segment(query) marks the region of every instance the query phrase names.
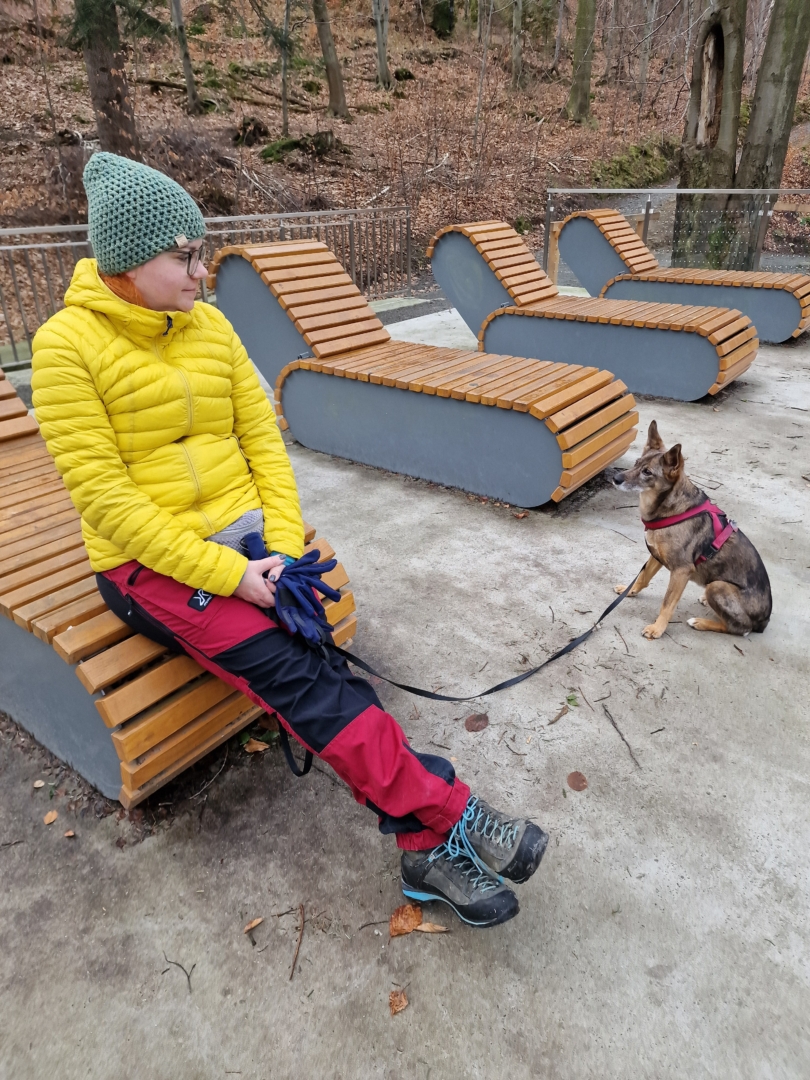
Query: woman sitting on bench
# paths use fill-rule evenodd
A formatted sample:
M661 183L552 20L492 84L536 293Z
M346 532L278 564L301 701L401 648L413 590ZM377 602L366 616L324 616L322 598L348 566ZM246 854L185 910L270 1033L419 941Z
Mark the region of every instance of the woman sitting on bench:
M331 650L318 650L274 621L276 580L304 551L304 533L294 474L270 404L234 330L218 309L194 299L204 276L204 220L190 195L162 173L114 154L96 153L85 168L90 240L97 258L78 261L62 309L37 332L33 351L33 401L43 436L82 519L83 537L101 594L110 608L136 631L189 656L277 717L284 729L335 769L358 801L377 813L382 833L393 833L402 852L402 888L409 898L446 901L462 919L474 926L498 925L518 913L517 898L501 877L523 882L538 868L548 836L529 820L506 817L472 795L445 758L413 751L398 724L382 707L372 687ZM249 533L260 533L270 557L248 560L241 540Z

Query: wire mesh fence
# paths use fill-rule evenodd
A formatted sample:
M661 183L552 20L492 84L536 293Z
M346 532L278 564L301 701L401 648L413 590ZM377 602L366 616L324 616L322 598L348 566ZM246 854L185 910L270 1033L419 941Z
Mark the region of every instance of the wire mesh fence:
M333 211L207 218L207 242L210 252L232 245L287 240L313 239L323 241L336 255L362 292L370 299L410 293L412 282L411 231L410 215L407 206ZM38 328L62 305L77 260L93 256L86 225L0 230L0 366L9 370L30 364L32 340ZM215 297L203 286L203 298L215 304Z
M615 209L626 217L662 267L678 266L717 269L760 270L781 273L810 273L810 189L655 189L549 189L547 196L544 265L557 273L558 284L574 286L579 284L571 269L561 260L557 269L555 258L555 237L565 216L578 210Z

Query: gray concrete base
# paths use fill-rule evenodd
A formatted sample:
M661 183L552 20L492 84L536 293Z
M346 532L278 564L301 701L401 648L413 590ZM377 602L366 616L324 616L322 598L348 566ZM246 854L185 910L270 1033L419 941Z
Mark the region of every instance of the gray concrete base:
M698 334L631 326L579 322L505 312L498 315L487 325L483 346L487 352L504 353L573 364L594 365L608 370L624 381L632 392L690 401L702 398L717 379L718 359L714 346Z
M564 225L558 237L559 255L573 272L580 283L594 297L598 296L606 283L614 277L628 272L628 267L598 228L590 218L573 218Z
M444 234L436 243L431 261L432 274L444 293L476 336L485 318L496 309L513 303L509 293L468 238L460 233L455 232Z
M216 285L217 306L232 324L253 362L270 385L274 387L279 373L286 365L303 356L312 356L311 351L303 338L270 290L248 261L240 256L232 255L224 259L217 272Z
M51 647L6 618L0 616L0 708L51 751L77 771L108 798L117 799L121 785L120 762L107 729L94 705L95 696L91 696L78 680L74 668L63 661Z
M671 303L700 306L713 306L737 309L754 323L761 341L778 343L788 341L801 321L801 305L794 295L786 290L682 283L641 280L620 280L611 285L604 294L607 299Z
M298 369L289 375L283 385L283 409L293 437L307 448L525 506L534 506L546 503L559 483L562 470L561 451L554 436L542 421L523 413Z

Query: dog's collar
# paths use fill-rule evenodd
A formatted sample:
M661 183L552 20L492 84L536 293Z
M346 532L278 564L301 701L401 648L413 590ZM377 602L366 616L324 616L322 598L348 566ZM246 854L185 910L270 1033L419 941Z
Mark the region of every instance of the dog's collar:
M718 507L707 498L703 503L680 514L665 518L655 519L649 521L641 519L646 530L655 530L668 527L707 512L711 516L714 536L711 546L713 550L710 555L715 554L739 527ZM695 561L695 566L707 560L706 555L699 555ZM726 520L725 526L721 522L721 518Z

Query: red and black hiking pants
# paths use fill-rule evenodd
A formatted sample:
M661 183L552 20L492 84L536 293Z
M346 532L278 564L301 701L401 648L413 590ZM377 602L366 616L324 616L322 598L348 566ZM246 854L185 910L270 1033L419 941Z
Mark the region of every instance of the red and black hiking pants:
M398 847L419 851L440 844L463 813L470 789L456 778L452 764L442 757L414 752L396 721L382 707L370 683L352 673L344 659L331 652L328 660L277 625L261 608L235 597L210 596L132 561L97 576L99 589L107 605L135 630L175 651L184 651L205 668L250 697L260 707L276 715L280 724L305 747L328 763L350 788L356 800L378 814L382 833L396 833Z

